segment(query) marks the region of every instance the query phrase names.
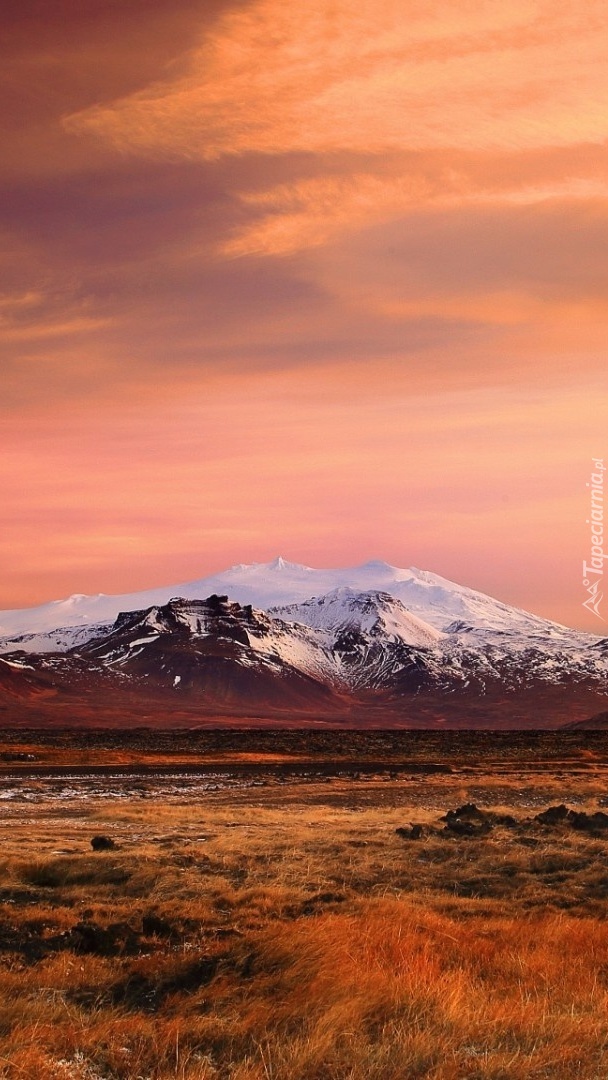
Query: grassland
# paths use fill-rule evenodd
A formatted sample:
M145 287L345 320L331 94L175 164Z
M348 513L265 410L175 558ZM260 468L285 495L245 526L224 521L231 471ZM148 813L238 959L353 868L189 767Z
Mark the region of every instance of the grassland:
M258 780L193 795L187 787L157 796L153 774L116 798L56 798L46 777L39 776L40 796L4 801L0 821L0 1078L43 1080L432 1080L605 1080L608 1070L608 830L574 828L568 818L550 826L535 819L544 808L561 802L592 815L608 801L608 738L599 736L521 742L512 738L377 741L356 747L358 765L377 761L377 771L359 771L345 743L277 738L271 743L234 737L193 747L198 759L254 765ZM39 768L64 765L72 750L82 767L94 762L138 764L135 743L47 741L23 733L3 743L5 773L32 768L19 755L32 754ZM445 812L471 801L495 816L489 829L463 836L446 828ZM171 746L183 764L191 738L152 747L144 735L146 764L171 764ZM91 840L101 834L115 844L93 852ZM314 765L332 758L344 764L316 772ZM410 822L423 826L420 839L407 838ZM444 771L421 772L422 765L448 764Z

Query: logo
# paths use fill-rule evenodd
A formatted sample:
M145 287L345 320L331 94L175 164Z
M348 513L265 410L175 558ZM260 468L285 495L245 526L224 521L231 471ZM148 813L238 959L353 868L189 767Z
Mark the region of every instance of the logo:
M606 469L603 458L592 458L592 472L587 486L590 496L590 516L585 523L590 526L590 552L589 561L583 560L582 583L588 595L581 605L604 621L600 608L603 597L603 583L604 567L608 554L604 552L604 476Z

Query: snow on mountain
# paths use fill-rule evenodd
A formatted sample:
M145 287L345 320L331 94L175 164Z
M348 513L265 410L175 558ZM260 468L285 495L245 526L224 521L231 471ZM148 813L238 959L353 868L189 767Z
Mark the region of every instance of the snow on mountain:
M147 680L146 685L170 688L180 695L193 692L203 693L207 703L213 698L223 702L248 702L251 708L272 701L276 704L295 705L328 703L333 696L332 662L316 632L304 626L287 624L247 605L242 606L224 596L211 595L205 600L175 600L146 610L122 614L110 631L95 638L63 658L68 664L72 661L83 662L109 670L122 679Z
M374 638L382 638L389 641L396 640L412 647L430 648L435 646L445 637L440 631L407 610L400 601L388 593L379 591L357 592L347 587L341 587L325 595L299 603L270 608L269 613L296 623L302 623L310 627L327 630L333 635L338 631L355 629Z
M112 596L75 594L68 598L32 608L0 612L0 639L11 639L0 642L2 652L15 648L15 638L20 635L46 634L59 628L85 627L95 624L111 624L121 611L143 610L156 605L163 605L173 598L200 599L213 594L226 594L233 600L265 610L271 607L297 604L343 589L356 593L385 593L400 601L409 614L442 632L464 632L468 629L539 635L546 639L568 638L575 632L426 571L413 568L401 569L376 559L354 568L316 569L289 562L279 557L269 563L239 564L221 573L193 581L135 593Z
M63 653L88 641L92 638L110 630L113 622L62 627L50 631L34 633L17 633L12 636L6 636L0 639L0 653L19 651L30 653Z
M226 596L213 595L204 600L171 600L167 605L121 614L110 631L94 638L63 657L67 663L84 661L111 671L121 677L151 680L162 687L171 685L181 693L195 689L207 693L209 678L217 689L218 671L225 687L243 686L243 668L264 681L266 693L270 683L308 679L317 696L323 687L326 694L351 694L359 690L390 690L395 681L413 691L436 681L436 672L440 667L440 656L426 656L443 636L403 610L402 605L386 594L356 594L345 591L331 597L327 606L333 613L317 621L325 625L311 626L230 601Z
M509 692L540 685L592 684L600 694L607 691L608 657L598 644L583 643L580 648L550 639L495 631L465 630L444 634L409 613L398 600L383 592L356 593L348 589L338 589L326 596L265 612L214 594L203 600L178 599L143 610L121 613L113 626L64 653L64 660L84 660L122 677L150 680L161 686L206 692L209 684L233 693L238 685L244 693L253 693L253 685L243 682L245 670L264 682L266 694L272 682L305 678L330 693L380 692L398 696L432 691L485 694L499 686Z
M324 595L263 611L219 593L196 599L179 599L119 613L113 625L82 626L29 638L43 643L43 651L24 655L26 642L5 656L0 693L12 700L28 700L34 692L68 699L88 711L94 702L102 709L149 709L199 708L207 715L292 715L326 717L367 716L361 709L382 709L384 715L402 720L414 703L440 701L441 716L451 709L468 724L467 701L478 711L480 702L491 702L497 716L508 713L515 698L534 711L540 706L547 712L557 693L559 714L569 718L569 703L587 702L597 712L608 694L608 642L533 619L532 631L522 630L518 612L499 629L475 627L463 622L450 622L445 633L406 609L401 601L383 590L358 591L340 586ZM44 644L53 639L55 656Z
M109 631L92 639L79 650L81 654L104 660L108 664L122 665L145 652L146 647L163 639L178 638L181 650L202 646L207 652L212 641L231 641L236 661L247 666L255 660L264 659L269 663L280 661L306 673L327 675L330 667L324 652L324 644L314 631L305 626L287 624L247 605L242 606L224 596L212 595L204 600L175 599L164 605L154 606L148 610L123 613Z

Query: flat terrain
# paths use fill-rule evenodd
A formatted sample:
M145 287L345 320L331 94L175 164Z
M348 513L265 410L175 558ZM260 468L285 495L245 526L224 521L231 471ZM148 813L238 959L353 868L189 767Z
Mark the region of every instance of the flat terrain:
M195 732L141 732L121 736L115 732L4 732L0 737L0 1077L90 1080L410 1080L606 1079L608 1068L608 735L602 734ZM568 808L539 817L562 803Z

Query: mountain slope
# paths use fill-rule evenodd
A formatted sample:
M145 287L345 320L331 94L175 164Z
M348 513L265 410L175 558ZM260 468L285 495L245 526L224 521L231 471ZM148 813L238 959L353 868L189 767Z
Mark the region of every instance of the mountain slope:
M333 690L327 658L312 632L303 627L285 627L262 612L230 601L226 596L213 595L202 601L174 600L143 612L122 612L111 631L93 639L70 655L112 671L120 678L146 682L146 694L153 686L179 694L202 694L206 706L215 705L260 709L269 707L307 709L321 706L330 708Z
M273 563L234 567L214 578L125 597L77 597L41 608L10 613L14 629L0 647L6 661L0 669L0 709L43 692L74 715L104 725L111 712L119 723L156 717L158 723L196 723L204 716L303 718L312 723L486 726L556 726L604 711L608 694L608 640L561 627L425 571L403 570L376 562L345 570L315 570L276 559ZM208 590L209 582L230 583L230 589ZM64 628L48 627L58 617Z
M252 716L307 722L429 726L439 723L461 726L555 726L602 709L608 695L608 659L606 641L581 641L573 631L569 649L564 636L542 641L540 635L461 628L442 633L408 612L398 600L383 592L358 593L339 588L326 596L264 612L213 594L205 600L175 599L146 609L120 613L112 627L98 629L92 638L63 653L9 654L3 664L16 686L25 668L71 709L98 719L119 714L132 724L137 716L169 725L187 714L190 722L217 715ZM16 696L11 684L3 695L0 678L0 699Z
M237 565L221 573L186 583L117 596L75 594L67 599L32 608L0 612L0 638L3 652L21 647L31 649L27 642L18 642L19 636L42 634L62 628L62 635L68 634L66 628L113 623L120 611L139 610L168 603L172 598L198 599L213 594L225 594L242 604L251 604L260 609L298 603L344 588L356 592L384 592L399 600L410 613L441 632L457 624L463 629L470 628L540 635L547 640L560 638L573 632L564 627L513 607L424 570L395 568L381 561L372 561L353 568L319 570L285 561L280 557L267 564Z
M52 681L46 679L38 674L32 666L19 661L7 661L0 658L0 701L13 699L22 700L36 700L43 696L53 693Z
M436 646L444 635L434 627L408 611L400 601L386 592L374 591L358 592L348 587L342 587L326 594L303 602L269 608L269 613L307 626L326 630L331 633L355 628L359 631L388 640L396 638L408 646L425 648Z

